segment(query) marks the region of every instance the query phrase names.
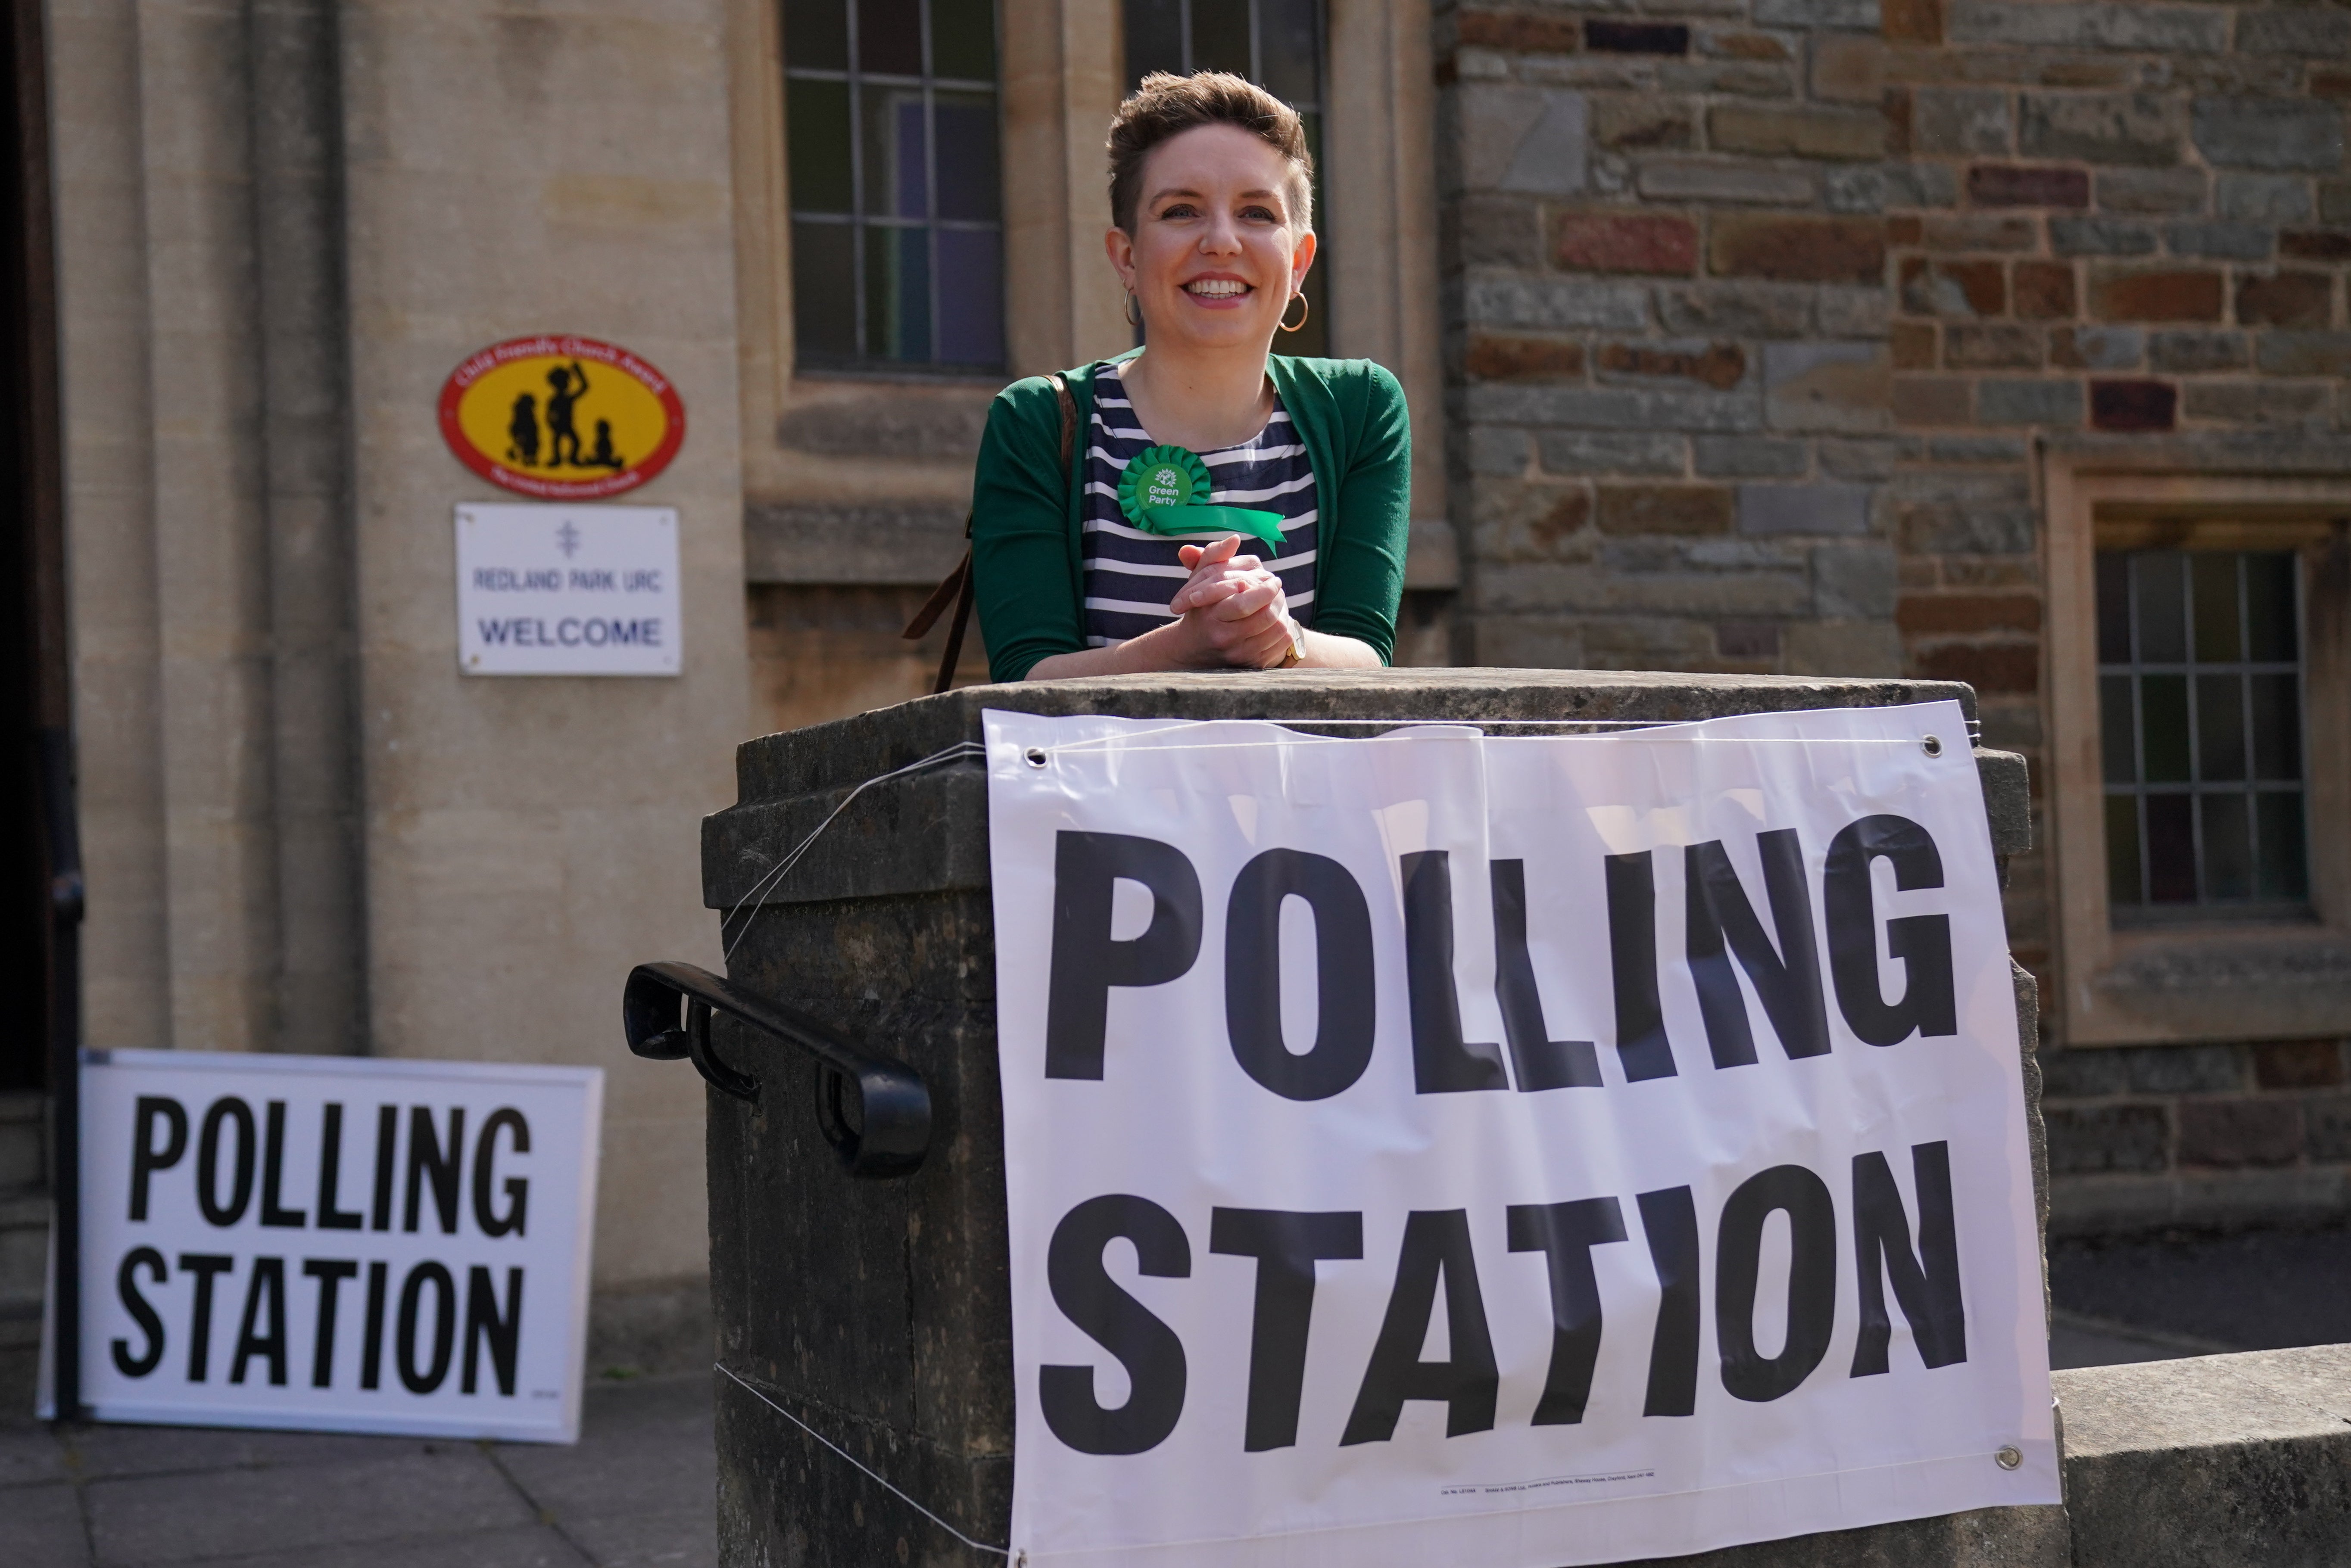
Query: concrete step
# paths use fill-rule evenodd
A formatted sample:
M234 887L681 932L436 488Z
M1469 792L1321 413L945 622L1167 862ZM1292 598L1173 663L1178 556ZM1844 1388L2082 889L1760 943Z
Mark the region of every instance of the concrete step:
M0 1198L5 1198L22 1189L39 1189L46 1188L47 1166L45 1154L47 1096L33 1093L0 1093Z
M0 1094L0 1352L8 1348L12 1324L19 1329L29 1314L37 1334L39 1305L44 1294L47 1248L50 1214L46 1179L45 1127L46 1097L37 1094Z

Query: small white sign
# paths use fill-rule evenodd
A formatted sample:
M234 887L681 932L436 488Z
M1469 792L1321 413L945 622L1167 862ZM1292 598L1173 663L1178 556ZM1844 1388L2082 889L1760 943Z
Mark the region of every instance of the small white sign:
M602 1072L580 1067L121 1050L84 1053L81 1080L81 1396L99 1420L569 1442L578 1438Z
M678 513L672 507L470 503L455 507L461 670L473 675L676 675L682 668Z

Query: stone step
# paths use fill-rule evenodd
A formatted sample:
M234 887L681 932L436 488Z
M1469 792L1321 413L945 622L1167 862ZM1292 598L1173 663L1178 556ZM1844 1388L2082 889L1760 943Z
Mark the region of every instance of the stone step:
M35 1094L0 1094L0 1351L27 1332L37 1337L37 1316L44 1291L50 1211L46 1181L45 1133L46 1096Z
M41 1189L47 1185L45 1151L47 1096L33 1093L0 1093L0 1199L24 1189Z

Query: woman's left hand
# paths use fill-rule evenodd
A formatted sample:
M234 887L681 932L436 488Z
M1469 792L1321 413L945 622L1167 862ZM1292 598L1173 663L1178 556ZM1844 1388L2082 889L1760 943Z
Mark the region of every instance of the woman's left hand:
M1180 545L1178 559L1193 576L1170 601L1169 611L1180 617L1227 606L1225 618L1270 622L1268 631L1280 628L1280 638L1249 636L1247 644L1265 644L1270 650L1266 659L1244 660L1268 667L1283 663L1302 635L1288 609L1282 580L1255 556L1238 554L1242 537L1233 534L1206 545ZM1236 609L1234 600L1241 600L1246 608Z

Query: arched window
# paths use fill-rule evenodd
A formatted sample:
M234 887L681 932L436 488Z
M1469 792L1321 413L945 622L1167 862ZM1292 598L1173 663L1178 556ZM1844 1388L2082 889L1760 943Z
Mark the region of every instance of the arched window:
M993 0L783 0L787 133L796 358L801 369L999 370L1005 358L996 21Z

